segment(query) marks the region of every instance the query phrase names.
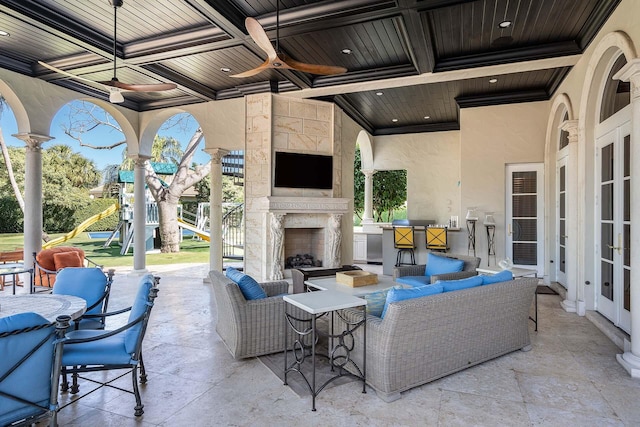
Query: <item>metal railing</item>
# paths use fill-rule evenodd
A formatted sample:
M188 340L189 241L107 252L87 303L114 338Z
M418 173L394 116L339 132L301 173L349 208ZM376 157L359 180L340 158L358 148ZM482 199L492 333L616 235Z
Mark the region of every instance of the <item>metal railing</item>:
M223 247L223 258L241 260L244 258L244 204L232 203L223 203L222 233Z

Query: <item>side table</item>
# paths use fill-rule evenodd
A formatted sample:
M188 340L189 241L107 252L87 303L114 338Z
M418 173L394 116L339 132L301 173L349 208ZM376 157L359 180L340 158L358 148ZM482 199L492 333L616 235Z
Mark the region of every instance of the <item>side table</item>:
M285 302L299 308L312 315L310 320L304 320L293 317L287 310L287 304L285 306L286 327L291 327L299 337L293 345L294 360L290 365L287 359L289 343L287 341L287 335L285 329L284 368L284 385L287 385L287 374L294 371L302 375L310 390L312 397L312 411L316 411L315 401L318 394L332 381L344 375L350 375L362 380L363 386L362 392L366 394L366 310L363 310L363 319L357 323L349 324L346 330L334 335L333 324L334 315L340 316L339 310L349 308L366 306L366 300L337 291L326 290L322 291L286 295L282 298ZM323 384L316 386L316 356L328 357L332 372L337 368L337 373ZM349 356L355 344L353 337L353 331L360 327L364 327L364 355L361 369ZM331 315L331 331L327 335L317 329L317 318L328 313ZM328 355L316 354L316 342L319 335L326 335L329 340L329 346ZM302 372L301 367L308 355L311 357L312 370L311 381ZM344 368L350 363L358 373L358 375L351 373ZM301 330L293 325L301 323L311 325ZM305 337L310 337L311 344L305 344Z
M24 263L7 263L5 264L0 264L0 276L5 276L10 275L14 276L13 279L13 295L15 295L16 289L16 276L20 274L27 273L29 274L29 293L34 293L34 269L26 267Z

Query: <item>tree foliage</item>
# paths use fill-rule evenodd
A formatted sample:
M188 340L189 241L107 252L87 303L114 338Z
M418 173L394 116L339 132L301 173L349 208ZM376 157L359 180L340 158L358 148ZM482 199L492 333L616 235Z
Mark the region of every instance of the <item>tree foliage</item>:
M373 213L375 222L381 222L385 216L389 218L393 218L394 210L403 206L406 202L407 195L406 186L406 170L392 170L390 171L377 171L373 176ZM354 211L361 219L364 208L364 193L365 179L364 175L361 171L361 154L358 146L355 153L354 170Z

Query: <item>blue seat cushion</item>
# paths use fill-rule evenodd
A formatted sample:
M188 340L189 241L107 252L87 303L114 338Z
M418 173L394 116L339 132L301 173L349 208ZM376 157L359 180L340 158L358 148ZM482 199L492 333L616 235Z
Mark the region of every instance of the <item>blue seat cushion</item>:
M67 267L59 271L57 274L52 293L59 294L76 296L85 299L88 307L92 306L104 296L107 282L107 277L100 268ZM99 304L95 307L85 313L87 314L98 314L102 312L102 305Z
M502 282L506 281L513 280L513 275L511 271L507 270L505 270L493 275L481 275L482 279L482 284L484 285Z
M395 279L396 282L400 283L414 287L429 285L431 277L429 276L403 276Z
M444 281L440 280L435 283L443 285L444 291L445 292L460 290L483 285L483 280L481 276L473 276L468 278L456 280L450 280Z
M400 301L432 295L438 294L443 292L443 286L439 284L408 288L401 289L393 288L389 290L382 313L380 317L384 319L389 304Z
M90 342L64 345L62 361L63 366L92 365L128 364L132 363L131 359L131 355L127 350L125 344L125 333L123 332L116 335ZM78 330L69 332L65 335L70 339L79 338L79 339L92 338L106 333L104 331L90 330Z
M246 300L251 300L267 298L267 294L257 281L250 276L243 273L229 266L226 270L226 276L237 284Z
M154 278L152 274L146 274L141 278L138 291L135 299L132 305L128 320L129 324L144 314L150 304L149 301L149 297L150 291L154 284ZM125 346L128 353L133 353L135 350L142 331L143 322L140 322L124 331Z
M451 273L458 272L462 271L464 267L464 260L460 260L446 257L442 256L438 256L431 253L427 253L427 264L425 270L425 276L431 276L441 274Z

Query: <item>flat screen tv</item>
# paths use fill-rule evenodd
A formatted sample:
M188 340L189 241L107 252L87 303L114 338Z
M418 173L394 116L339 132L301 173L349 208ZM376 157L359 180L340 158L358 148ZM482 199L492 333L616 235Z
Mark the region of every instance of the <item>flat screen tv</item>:
M318 189L332 189L333 177L333 156L321 155L303 154L287 152L275 152L275 168L274 187Z

